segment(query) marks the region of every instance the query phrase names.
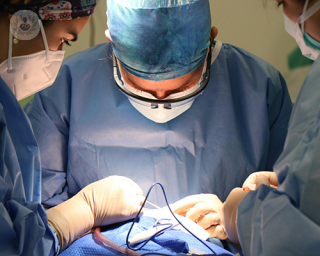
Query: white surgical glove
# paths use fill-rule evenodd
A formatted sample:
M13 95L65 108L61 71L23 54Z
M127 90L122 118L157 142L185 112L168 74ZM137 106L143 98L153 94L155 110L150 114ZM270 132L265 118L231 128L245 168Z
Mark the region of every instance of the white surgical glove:
M247 178L243 184L242 188L246 191L255 190L262 184L263 184L276 188L278 185L278 180L276 174L273 172L268 171L265 171L261 172L257 172L253 173Z
M94 227L106 225L124 221L135 217L138 212L143 201L144 200L143 193L139 186L129 178L118 176L112 176L93 183L87 186L70 199L57 206L47 210L48 220L49 224L54 228L58 236L60 244L60 252L70 245L73 241Z
M222 210L222 216L223 222L228 238L229 242L231 242L233 246L239 247L240 244L237 232L236 222L237 220L237 208L240 203L243 199L249 192L245 191L244 192L242 188L236 188L231 191L226 200L224 203Z
M216 237L222 240L228 239L222 222L222 208L223 204L216 195L210 194L199 194L186 197L182 199L171 205L170 205L174 213L185 216L199 225L209 233L211 237Z

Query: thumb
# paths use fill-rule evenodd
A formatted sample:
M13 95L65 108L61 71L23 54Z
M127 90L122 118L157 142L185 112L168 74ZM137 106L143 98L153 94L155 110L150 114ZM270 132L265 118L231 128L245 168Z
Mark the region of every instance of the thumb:
M257 188L261 185L263 184L269 186L270 186L270 184L269 180L267 176L260 174L262 175L258 175L256 179L256 188Z

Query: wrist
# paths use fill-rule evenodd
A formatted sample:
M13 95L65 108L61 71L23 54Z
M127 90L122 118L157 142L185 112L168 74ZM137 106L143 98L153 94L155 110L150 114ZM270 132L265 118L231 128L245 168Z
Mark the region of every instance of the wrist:
M47 210L48 222L55 230L57 234L59 240L60 246L60 252L69 246L72 242L92 228L94 223L92 211L87 203L82 197L77 194L72 198L68 200L57 206Z
M246 196L248 192L244 191L240 188L236 188L231 191L231 192L225 202L222 209L223 221L224 227L229 239L233 244L240 245L239 239L238 237L236 224L237 220L236 221L237 215L237 208L240 203L245 196Z

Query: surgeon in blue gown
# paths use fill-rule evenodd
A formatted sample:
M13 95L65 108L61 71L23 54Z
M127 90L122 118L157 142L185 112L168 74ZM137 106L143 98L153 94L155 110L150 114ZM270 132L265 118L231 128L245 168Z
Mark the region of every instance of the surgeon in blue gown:
M111 42L99 45L65 59L55 83L49 88L37 94L25 108L34 130L41 154L43 186L42 203L47 207L52 207L66 200L91 182L116 174L131 178L146 192L154 181L161 182L166 190L170 204L190 194L203 193L214 193L223 201L234 187L240 186L252 172L271 170L283 147L292 106L285 82L280 73L265 61L237 47L214 40L218 29L212 28L208 0L156 2L152 1L109 1L107 3L109 30L105 32ZM173 102L178 98L183 98L202 88L208 72L211 76L205 89L194 97L180 102ZM162 191L151 194L150 200L160 206L164 205ZM113 52L117 69L113 69Z
M41 204L41 171L39 149L29 120L17 101L52 84L57 75L64 56L63 45L68 40L74 40L88 21L96 5L95 1L83 4L83 1L73 0L58 3L51 1L28 1L28 5L18 1L14 2L5 0L0 2L0 153L0 255L24 255L28 256L37 255L57 255L81 235L95 226L110 224L132 218L139 211L142 198L142 190L130 179L118 176L109 177L88 186L81 191L74 197L57 206L46 211ZM57 21L45 22L47 17L55 17ZM69 14L67 20L62 21L57 17L66 17L65 14ZM44 14L40 11L44 8L48 9ZM94 193L94 198L89 196Z
M285 17L285 25L287 32L295 38L303 55L315 61L301 88L290 119L289 127L284 149L276 163L273 172L267 172L263 174L256 173L249 176L244 185L244 189L249 188L249 185L255 185L257 190L246 192L239 188L233 189L223 206L223 217L227 234L230 240L242 247L244 255L300 255L320 255L320 202L319 198L320 188L320 49L320 0L305 1L293 0L277 0L278 4L282 4Z

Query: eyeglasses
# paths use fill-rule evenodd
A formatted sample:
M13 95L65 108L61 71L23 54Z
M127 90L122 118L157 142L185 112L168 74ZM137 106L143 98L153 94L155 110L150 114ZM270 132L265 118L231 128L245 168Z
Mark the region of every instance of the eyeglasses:
M115 56L113 51L113 74L115 83L120 90L128 96L141 102L141 101L147 104L151 104L151 107L158 104L164 104L164 106L169 106L170 104L182 102L187 102L195 97L200 95L208 84L210 78L211 58L211 45L209 48L207 63L207 67L206 70L205 77L201 85L193 92L187 95L177 98L160 100L147 98L133 93L127 89L125 87L122 81L119 79L118 72L117 58Z

